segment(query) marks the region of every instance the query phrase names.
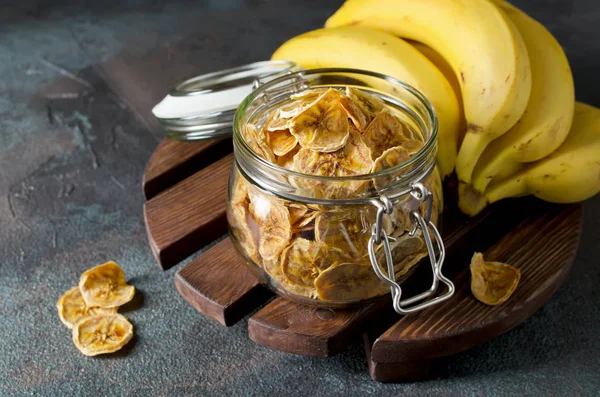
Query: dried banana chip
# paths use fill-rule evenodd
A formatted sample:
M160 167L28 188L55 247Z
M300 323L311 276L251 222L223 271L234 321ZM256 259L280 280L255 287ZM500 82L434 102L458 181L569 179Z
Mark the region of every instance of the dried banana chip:
M104 308L87 306L82 296L78 286L77 286L64 293L57 303L58 314L60 319L68 328L72 328L74 324L85 318L96 315L117 313L118 307L110 308Z
M228 213L228 221L231 226L233 235L245 253L253 262L257 263L259 262L258 249L258 226L252 217L248 213L247 207L244 205L232 205L231 209Z
M244 137L247 143L252 150L258 155L268 161L274 163L276 160L275 156L267 142L267 138L264 131L258 129L255 125L251 124L247 124Z
M340 95L338 91L334 89L329 89L318 98L314 103L292 118L289 127L291 133L297 138L299 143L303 148L321 152L334 152L344 147L348 139L349 133L349 127L348 118L340 103Z
M405 142L411 140L405 135L403 126L397 117L386 111L382 111L376 116L366 129L363 135L365 143L371 150L372 159L374 160L380 157L385 150L395 147L400 146Z
M111 353L119 350L129 342L133 336L133 326L122 314L110 314L98 315L85 318L73 326L72 338L77 348L86 356L93 356L101 354Z
M268 132L279 131L284 130L288 130L290 125L290 120L285 118L278 117L274 117L266 122L265 125L265 130Z
M485 262L482 253L475 253L472 259L470 267L472 276L471 289L474 296L483 303L492 306L500 304L506 301L512 294L518 285L520 278L520 270L504 263L496 262Z
M239 171L236 171L235 181L231 191L231 205L246 205L248 201L248 183L244 177L243 177Z
M268 144L270 148L276 156L283 156L292 151L296 147L298 142L297 138L293 135L287 130L276 130L267 132L267 136Z
M427 249L421 233L420 232L412 236L405 234L398 238L395 242L391 242L390 245L394 267L395 276L396 280L405 275L417 264L428 255ZM380 266L386 275L388 274L387 267L385 260L385 255L382 246L378 247L377 256Z
M319 298L324 301L339 301L343 302L364 300L384 294L389 293L389 287L377 277L370 264L348 263L342 263L331 267L321 273L314 282Z
M288 244L292 236L289 210L283 204L273 199L267 198L264 194L250 192L250 205L249 210L256 220L258 224L260 233L259 242L259 253L263 259L273 259L279 256L281 252Z
M307 286L296 285L289 282L283 274L281 270L281 261L279 259L264 261L264 270L271 278L275 288L283 294L296 295L314 299L318 297L315 289L313 285Z
M409 159L410 155L402 146L398 146L385 150L374 162L372 172L377 172L397 166ZM396 172L390 175L380 176L373 178L374 187L379 190L391 185L396 180L401 176L401 172Z
M402 143L402 147L411 155L417 153L424 145L423 141L417 140L409 140L407 141Z
M328 212L319 214L316 218L315 225L315 240L328 246L337 248L344 252L350 258L362 258L368 255L367 247L369 239L371 235L371 226L375 220L375 207L369 208L359 211Z
M286 279L292 284L309 287L313 286L315 277L319 276L321 264L324 258L321 244L301 238L296 238L291 245L284 250L282 254L281 265L281 270Z
M294 158L301 148L299 145L295 145L297 146L289 152L284 155L277 158L276 164L281 167L289 170L294 171Z
M302 148L294 158L294 168L297 172L312 175L336 177L363 175L370 173L372 162L369 150L356 130L352 130L347 143L345 147L335 152L329 153L321 153ZM294 181L298 187L313 191L313 197L328 198L344 198L363 191L369 187L370 180L332 181L326 182L309 180L309 178L298 178Z
M363 132L367 126L373 119L384 107L384 102L378 97L373 96L351 87L346 87L346 95L341 100L341 104L344 109L356 128L361 132Z
M87 306L95 306L107 308L118 307L128 302L133 298L135 291L134 287L126 284L125 279L125 274L118 264L112 261L110 261L86 271L81 275L79 286L81 294Z

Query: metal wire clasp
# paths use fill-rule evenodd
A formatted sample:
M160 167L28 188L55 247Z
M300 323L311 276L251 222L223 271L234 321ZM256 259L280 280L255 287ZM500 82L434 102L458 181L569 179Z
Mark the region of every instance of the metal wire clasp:
M442 239L435 225L431 222L432 200L432 193L421 183L412 183L410 193L413 198L413 206L411 207L410 218L413 225L408 235L413 236L420 228L423 234L428 251L433 275L432 285L427 291L407 299L401 300L402 294L401 286L396 282L394 267L390 245L390 241L395 241L394 237L388 236L383 227L383 214L391 215L393 208L393 204L387 196L381 195L378 200L374 198L371 202L378 209L375 223L372 228L372 233L369 241L368 250L371 263L375 272L380 279L390 286L394 310L403 315L410 314L449 299L454 294L455 288L452 282L442 274L442 267L445 257L445 250ZM384 274L380 267L375 254L375 246L383 243L388 275ZM437 296L432 299L425 300L435 294L440 281L449 288L443 295ZM419 211L420 205L426 201L426 209L424 218ZM430 231L432 232L437 248L437 253L432 241Z

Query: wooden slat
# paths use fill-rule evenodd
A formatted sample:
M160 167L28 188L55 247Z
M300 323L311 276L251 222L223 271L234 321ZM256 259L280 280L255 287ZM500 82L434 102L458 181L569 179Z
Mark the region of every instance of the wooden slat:
M225 211L226 207L228 178L233 162L233 155L231 154L220 160L156 196L144 204L144 215L148 237L153 254L163 269L167 269L198 250L203 246L224 234L227 228Z
M272 348L288 352L314 356L330 356L344 350L363 329L367 321L375 316L381 317L381 311L390 309L391 301L386 297L376 304L372 304L356 310L342 310L332 311L333 315L330 319L324 320L316 315L316 309L300 305L279 297L261 309L250 318L248 327L250 338L256 342ZM479 244L485 247L493 243L516 224L522 212L528 208L528 201L519 201L519 207L506 204L494 206L478 217L469 219L457 211L448 213L444 236L446 249L449 254L468 244ZM413 277L430 278L430 273L423 266ZM491 224L496 225L486 233L481 233L483 229L488 229ZM406 291L409 295L416 292L408 287ZM448 263L445 268L451 267Z
M550 206L546 210L527 219L484 253L487 259L509 263L521 269L521 280L514 294L507 302L492 308L474 300L470 291L470 271L466 267L455 280L457 290L453 298L443 304L432 307L416 315L403 317L376 340L372 346L371 359L377 363L392 363L416 361L425 361L459 352L491 339L519 324L536 311L558 288L566 278L577 250L581 227L581 204L567 206Z
M161 142L153 154L148 163L144 174L143 183L143 188L144 194L147 200L188 177L232 151L231 140L215 140L192 142L185 142L173 140L165 138Z
M249 338L262 345L287 352L310 356L325 357L334 355L344 350L361 328L364 323L382 308L389 306L389 302L386 298L357 310L331 310L299 305L282 298L276 298L248 320Z
M246 266L242 259L235 251L230 239L226 238L178 271L175 276L175 286L178 291L196 310L226 326L232 325L257 307L261 305L273 295L262 286Z

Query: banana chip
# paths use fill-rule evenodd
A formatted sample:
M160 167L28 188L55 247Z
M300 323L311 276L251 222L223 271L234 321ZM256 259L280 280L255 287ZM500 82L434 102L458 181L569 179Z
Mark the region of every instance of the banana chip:
M231 210L228 214L228 221L232 228L233 234L247 256L256 263L259 263L258 246L256 236L258 236L258 227L256 223L248 213L247 207L244 205L232 205ZM253 228L255 231L253 234Z
M342 263L331 267L321 273L314 282L319 298L324 301L338 301L342 302L355 301L367 299L384 294L389 293L389 287L377 277L370 264L348 263Z
M282 252L281 270L286 279L292 284L309 287L314 286L314 279L319 275L320 271L321 263L323 259L322 245L302 238L296 238L290 246Z
M473 294L478 300L487 305L494 306L505 302L512 294L518 285L520 278L520 270L504 263L496 262L485 262L482 253L475 253L470 264L470 268L472 277L471 288Z
M417 140L409 140L407 141L402 143L402 147L411 155L412 155L418 152L424 145L423 141Z
M267 142L267 138L264 131L258 129L255 125L251 124L246 124L246 129L245 138L246 142L255 153L266 160L273 163L276 161L275 155L269 146Z
M119 350L129 342L133 336L133 326L122 314L106 314L93 316L85 318L74 325L72 337L77 348L86 356L93 356L101 354L111 353Z
M312 175L335 177L351 176L368 174L372 167L372 162L370 152L357 131L352 129L347 143L344 148L332 153L321 153L303 148L294 156L294 168L297 172ZM344 198L350 195L366 190L371 182L367 180L343 181L334 181L326 182L309 180L309 178L297 178L296 183L300 187L313 192L313 197L330 198Z
M109 314L117 313L118 307L110 308L90 307L85 304L78 285L77 286L64 293L62 297L58 300L57 305L58 314L60 319L68 328L72 328L74 324L85 318L96 315Z
M291 150L291 151L284 155L279 157L278 158L276 162L277 165L286 169L293 171L295 170L294 165L294 158L301 148L300 145L296 145L294 149Z
M316 241L331 247L336 247L345 253L351 258L362 258L368 255L367 247L371 232L371 225L375 220L375 209L366 208L364 211L346 212L326 212L322 213L316 217L315 226L315 237Z
M397 117L386 111L383 111L378 114L368 126L363 135L365 143L371 150L372 159L374 160L380 157L386 149L401 146L404 142L412 140L405 135L403 126Z
M289 294L307 297L308 298L314 299L318 297L316 290L313 285L309 286L303 286L290 283L286 277L283 274L281 270L281 263L278 258L277 260L269 260L264 262L264 269L274 282L276 288L285 294Z
M239 171L236 171L235 182L231 192L231 203L233 206L238 205L246 205L248 200L248 183L244 177L243 177Z
M334 152L345 146L349 135L349 128L348 117L340 103L340 95L338 91L334 89L329 89L318 98L314 103L292 118L289 127L291 133L297 138L299 143L303 148L321 152Z
M412 236L405 234L400 237L394 242L389 243L394 267L395 278L397 280L413 269L416 264L420 263L422 259L429 255L428 254L421 232ZM381 245L377 253L378 262L384 273L384 274L388 274L387 266L385 258L385 254Z
M398 146L385 150L374 162L372 172L377 172L397 166L409 159L410 155L402 146ZM394 182L401 175L395 174L381 176L373 178L374 187L379 190L384 188Z
M346 96L342 97L341 104L344 109L356 128L361 132L363 132L367 126L373 119L384 107L384 103L380 98L373 96L351 87L347 87L346 92Z
M254 193L250 192L250 205L249 210L256 220L258 224L260 233L259 244L259 253L263 259L273 259L278 256L281 252L288 244L292 236L289 210L284 205L277 201L269 198L260 193Z
M273 153L277 156L283 156L292 151L296 147L298 142L297 138L293 135L287 130L276 130L267 132L267 136L268 144Z
M285 105L280 108L278 113L278 117L286 119L291 118L297 115L307 108L311 106L314 101L328 90L324 88L318 88L316 89L306 90L296 94L291 95L290 97L293 101L292 103Z
M126 284L124 271L114 261L110 261L86 271L81 275L79 286L81 294L87 306L95 306L107 308L111 308L120 306L128 302L133 298L135 291L134 287Z

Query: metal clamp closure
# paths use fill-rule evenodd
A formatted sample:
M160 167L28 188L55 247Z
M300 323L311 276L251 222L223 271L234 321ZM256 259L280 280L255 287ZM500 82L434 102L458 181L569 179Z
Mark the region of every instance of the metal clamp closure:
M394 310L400 314L407 315L444 301L448 299L454 294L455 288L452 282L442 274L442 267L445 257L445 250L441 236L435 225L431 222L432 202L432 193L421 183L413 183L409 194L414 198L410 214L410 218L413 225L409 233L411 237L420 229L422 233L427 247L433 275L433 280L430 288L421 294L402 300L402 289L395 278L394 265L389 241L396 241L392 236L388 236L383 227L383 214L391 215L393 208L393 204L387 196L381 195L378 200L374 198L371 202L377 209L376 221L372 228L372 233L369 241L368 252L373 269L379 278L390 286ZM375 246L382 243L386 261L387 275L380 268L375 252ZM440 281L449 289L442 295L426 300L436 293ZM425 216L421 215L419 211L422 202L426 202ZM437 248L437 253L432 241L431 234L432 232Z

